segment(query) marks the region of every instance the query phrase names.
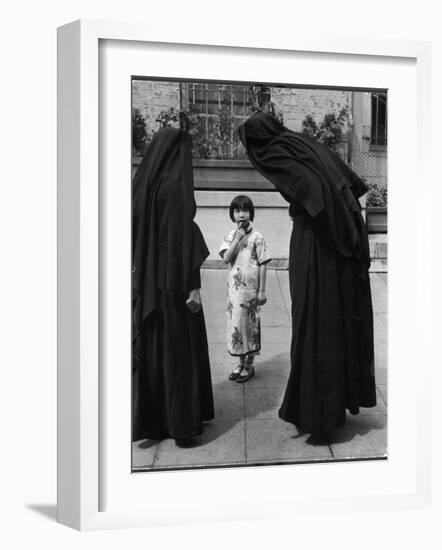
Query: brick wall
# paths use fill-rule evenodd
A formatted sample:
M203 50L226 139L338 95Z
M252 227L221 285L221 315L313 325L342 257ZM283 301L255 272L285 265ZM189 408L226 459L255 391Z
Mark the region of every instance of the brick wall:
M272 100L275 104L277 111L283 111L285 125L292 130L298 131L302 130L302 122L308 114L312 115L318 124L323 120L324 115L333 112L337 114L345 105L351 108L351 92L346 91L293 89L271 87ZM180 109L180 94L179 83L175 82L145 81L133 81L133 107L139 109L146 121L148 136L159 128L155 120L160 112L171 107Z
M306 116L310 114L318 124L321 122L326 114L333 113L338 114L343 107L348 106L351 110L351 92L344 91L303 89L271 88L272 100L275 104L277 111L282 111L285 125L290 129L296 131L302 131L302 123Z
M149 140L152 133L159 129L159 123L155 121L160 112L168 109L172 107L176 109L180 109L180 91L178 82L142 81L133 81L132 94L133 108L138 109L146 121L146 129Z

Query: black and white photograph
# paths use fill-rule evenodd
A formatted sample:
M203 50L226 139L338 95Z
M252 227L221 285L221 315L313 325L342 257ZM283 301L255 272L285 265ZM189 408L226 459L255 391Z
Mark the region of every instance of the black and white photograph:
M387 235L388 90L382 89L348 89L280 83L195 81L132 76L132 348L132 472L387 459L388 248Z
M414 3L334 1L257 3L249 1L125 2L8 2L3 10L2 163L2 330L3 549L114 549L208 550L346 549L441 548L442 486L442 414L439 406L442 279L440 152L442 143L442 42L439 4L431 0Z

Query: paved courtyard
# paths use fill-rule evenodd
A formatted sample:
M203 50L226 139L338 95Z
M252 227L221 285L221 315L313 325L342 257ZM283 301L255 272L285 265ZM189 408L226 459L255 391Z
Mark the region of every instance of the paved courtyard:
M384 271L370 273L373 296L376 366L376 383L378 402L376 408L364 409L356 416L347 415L346 425L334 431L331 442L313 441L311 435L298 433L295 427L279 419L277 412L282 400L290 368L289 354L291 330L288 272L284 270L269 270L267 278L267 303L261 312L262 334L262 351L255 361L256 369L255 377L244 384L228 381L227 376L237 362L227 354L225 340L225 304L226 272L222 269L204 269L202 273L202 296L208 335L215 406L215 419L205 424L204 434L197 439L197 444L189 448L178 448L172 439L160 441L146 440L133 443L133 470L186 468L206 466L211 467L337 460L351 458L386 457L387 441L387 275Z

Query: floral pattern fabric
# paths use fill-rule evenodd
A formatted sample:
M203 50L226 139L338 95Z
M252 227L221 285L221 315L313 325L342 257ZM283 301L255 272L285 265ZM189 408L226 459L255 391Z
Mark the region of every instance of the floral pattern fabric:
M257 302L257 295L259 287L259 266L271 260L263 235L252 228L251 230L241 242L239 251L229 266L227 282L227 302L226 306L227 328L227 349L230 354L236 356L254 353L258 354L261 347L260 314L260 307ZM230 246L236 230L234 229L225 236L220 246L219 251L221 257Z

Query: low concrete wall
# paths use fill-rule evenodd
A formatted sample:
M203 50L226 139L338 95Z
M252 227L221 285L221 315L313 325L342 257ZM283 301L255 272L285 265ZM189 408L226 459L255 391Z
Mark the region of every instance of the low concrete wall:
M275 190L273 184L257 172L248 160L193 160L194 186L196 190L229 190L240 193L246 190Z

